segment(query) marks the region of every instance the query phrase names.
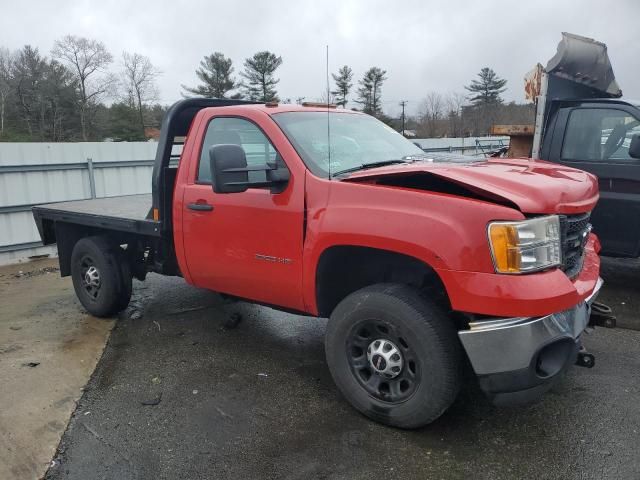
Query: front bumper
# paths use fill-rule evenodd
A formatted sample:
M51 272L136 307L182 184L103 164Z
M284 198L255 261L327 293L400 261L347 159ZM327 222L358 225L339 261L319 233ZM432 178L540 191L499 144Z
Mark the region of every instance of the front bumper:
M575 362L579 347L579 337L588 324L591 305L597 296L603 283L599 277L596 286L590 296L570 309L541 317L527 318L504 318L470 323L470 330L459 331L458 335L474 370L478 376L481 388L497 404L509 404L526 402L534 400L544 393L567 368Z

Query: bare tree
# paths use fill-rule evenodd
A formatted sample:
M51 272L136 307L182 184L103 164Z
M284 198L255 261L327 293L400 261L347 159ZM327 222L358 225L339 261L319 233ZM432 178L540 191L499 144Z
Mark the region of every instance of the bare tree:
M463 136L463 118L462 114L463 110L463 106L467 104L467 100L464 94L457 92L451 92L445 97L446 113L449 120L449 126L448 130L451 137L459 137Z
M11 71L12 56L9 50L5 48L0 48L0 135L4 133L5 127L5 115L7 100L11 90L10 78L11 78L10 69Z
M421 107L420 114L422 118L422 122L425 128L426 135L431 138L438 136L438 125L443 116L445 102L441 94L437 92L431 92L427 94L422 102Z
M107 50L103 43L95 40L71 35L68 35L55 42L52 55L70 67L77 79L79 92L79 108L82 138L85 142L88 139L94 107L106 96L112 95L116 82L115 77L107 72L106 67L113 61L113 57Z
M123 52L122 56L123 62L123 79L127 92L128 96L132 99L139 116L140 126L143 136L145 132L144 115L144 105L158 100L158 91L156 83L156 79L161 72L154 67L149 58L143 55L136 53Z
M324 104L329 105L338 104L336 101L336 95L332 92L323 91L318 98L318 102Z

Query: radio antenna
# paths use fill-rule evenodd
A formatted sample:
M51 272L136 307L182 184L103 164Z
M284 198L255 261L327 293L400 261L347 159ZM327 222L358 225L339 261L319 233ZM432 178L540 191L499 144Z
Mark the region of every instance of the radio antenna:
M326 77L327 99L327 105L326 103L327 111L327 137L328 159L328 168L329 180L331 180L331 154L330 119L330 93L329 70L329 47L330 46L326 45Z

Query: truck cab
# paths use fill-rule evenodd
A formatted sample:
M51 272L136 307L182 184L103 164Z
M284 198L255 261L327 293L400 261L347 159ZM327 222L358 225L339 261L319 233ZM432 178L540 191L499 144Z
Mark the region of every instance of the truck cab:
M623 99L610 62L605 44L589 38L564 32L555 54L544 67L539 64L525 76L525 96L536 103L536 115L531 151L533 159L543 159L587 171L598 177L601 198L591 217L594 230L599 235L604 255L634 258L640 256L640 102Z
M540 153L541 158L590 172L599 178L600 200L592 215L592 223L602 245L602 254L620 257L640 257L640 144L640 103L608 98L573 100L557 100L551 102L548 121Z

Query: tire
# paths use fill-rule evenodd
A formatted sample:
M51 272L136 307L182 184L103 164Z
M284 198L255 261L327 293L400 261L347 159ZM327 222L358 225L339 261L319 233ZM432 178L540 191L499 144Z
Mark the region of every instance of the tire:
M328 322L325 340L326 359L333 378L340 391L355 408L373 420L391 426L408 429L421 427L435 421L453 403L459 391L462 377L462 352L452 320L441 308L413 288L398 284L379 284L364 288L349 295L335 308ZM373 365L386 370L376 370Z
M129 265L120 247L115 245L103 236L94 236L80 239L74 246L71 257L71 272L74 288L77 296L81 303L88 312L97 317L106 317L111 316L125 309L130 301L132 290L132 277Z

